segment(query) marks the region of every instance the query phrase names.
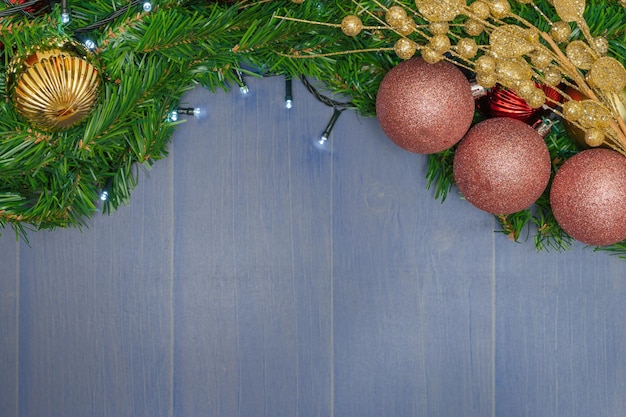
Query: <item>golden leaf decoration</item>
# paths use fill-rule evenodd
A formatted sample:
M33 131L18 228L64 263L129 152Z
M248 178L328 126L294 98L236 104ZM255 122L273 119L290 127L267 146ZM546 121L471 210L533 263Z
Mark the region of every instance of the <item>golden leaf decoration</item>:
M566 22L578 22L583 21L583 15L586 5L584 0L553 0L554 6L557 13L562 20Z
M421 14L429 21L434 22L451 21L460 13L465 4L464 0L415 0L416 6Z
M519 26L513 25L502 25L493 30L489 37L489 43L492 49L498 56L507 58L512 57L519 57L527 54L533 51L539 43L537 33Z
M595 87L607 92L619 92L626 87L626 69L622 66L620 62L613 58L609 57L601 57L593 63L589 72L588 77L590 81Z

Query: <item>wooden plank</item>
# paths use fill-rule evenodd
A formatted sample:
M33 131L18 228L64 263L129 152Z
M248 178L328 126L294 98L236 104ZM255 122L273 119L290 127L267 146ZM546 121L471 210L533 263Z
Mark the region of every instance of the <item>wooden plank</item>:
M426 157L401 150L385 137L375 119L359 119L348 113L339 120L333 139L333 297L335 416L493 416L493 253L493 221L452 193L443 204L433 199L432 192L425 189Z
M17 417L18 376L17 371L19 338L18 327L19 279L18 260L18 243L12 230L8 228L3 230L0 239L0 251L2 258L0 265L0 395L0 410L8 417Z
M213 94L201 89L195 90L186 97L189 104L208 103L207 120L191 120L179 129L180 140L175 141L175 211L184 215L177 216L175 236L175 415L256 416L328 416L330 412L330 290L330 159L313 148L310 138L319 130L317 115L327 109L304 93L301 84L294 83L295 107L289 111L284 108L284 80L278 77L261 80L249 79L252 95L243 99L237 91Z
M20 261L20 387L19 400L20 416L111 416L172 416L172 317L171 313L172 285L172 161L158 161L148 177L142 175L139 186L133 194L131 206L122 208L111 216L96 216L88 230L61 230L31 234L31 248L22 245Z
M595 253L578 245L573 251L562 253L535 253L532 244L516 245L505 241L498 245L497 258L497 345L496 356L497 408L498 414L512 417L525 416L561 416L574 417L623 415L626 408L626 329L624 325L626 290L626 261L600 253Z
M0 405L3 416L279 416L558 416L577 417L622 415L626 407L626 353L624 261L578 247L570 253L535 253L531 243L516 245L497 233L493 218L452 195L442 206L425 187L426 158L400 150L383 136L374 119L363 119L348 111L339 119L326 153L311 145L332 113L295 83L296 108L284 110L282 79L249 80L254 95L243 100L236 92L212 94L199 88L188 95L189 105L209 105L209 117L181 125L169 159L161 161L133 194L132 204L109 217L97 217L86 231L66 230L31 234L31 247L16 244L10 230L0 239L3 261L0 265Z

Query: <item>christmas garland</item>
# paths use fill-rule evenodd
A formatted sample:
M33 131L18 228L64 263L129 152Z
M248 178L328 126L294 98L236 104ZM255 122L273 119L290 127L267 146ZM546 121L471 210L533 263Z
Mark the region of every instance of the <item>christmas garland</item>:
M532 230L537 249L568 249L574 236L579 240L622 255L626 254L626 236L614 242L596 241L570 227L567 219L560 219L552 191L559 186L555 176L566 163L591 148L623 156L626 148L623 107L625 103L626 9L623 1L545 0L384 0L324 0L190 1L67 1L60 2L9 0L0 12L0 41L3 46L0 92L4 95L0 127L0 225L11 225L23 235L27 228L42 229L83 225L86 219L97 211L97 202L103 195L106 213L127 201L136 182L136 169L164 157L177 121L172 118L184 93L198 84L212 90L242 85L243 76L281 75L319 79L331 93L351 97L351 106L365 116L378 115L391 140L410 151L429 154L427 186L435 189L435 197L444 200L455 183L463 190L470 203L495 214L504 232L516 241ZM519 119L541 131L550 158L546 186L529 208L503 214L484 206L459 177L460 156L471 141L459 140L444 149L414 147L385 128L380 95L391 89L385 80L420 61L443 68L451 64L473 83L476 107L470 124L474 127L493 118ZM619 210L596 222L594 206L582 227L592 228L591 234L620 236L626 214ZM390 93L385 109L402 103ZM578 165L589 166L594 160L588 158ZM621 176L606 175L620 184ZM593 229L594 223L603 223L604 229Z

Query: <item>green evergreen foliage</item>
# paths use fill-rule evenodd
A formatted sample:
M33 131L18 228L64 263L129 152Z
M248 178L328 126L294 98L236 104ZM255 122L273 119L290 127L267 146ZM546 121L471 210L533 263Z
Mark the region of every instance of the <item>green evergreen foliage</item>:
M71 22L61 25L59 2L34 17L12 12L10 6L0 9L0 41L4 46L0 72L0 112L0 226L11 225L21 234L28 228L80 227L97 209L96 203L103 188L110 193L103 210L108 212L127 202L136 183L136 172L142 164L148 166L167 155L167 147L177 123L167 119L186 91L199 84L212 91L237 85L236 69L253 76L276 75L304 76L321 81L329 93L347 97L360 114L374 117L376 91L385 73L400 61L392 51L396 34L370 29L355 37L345 36L337 26L346 15L358 12L366 26L376 26L381 4L386 7L396 4L416 5L412 0L306 0L300 5L287 0L223 2L200 0L154 0L152 12L142 12L140 1L104 0L70 0ZM35 47L89 38L96 42L93 63L100 69L103 79L99 101L86 121L63 132L50 133L37 130L16 114L6 88L12 58L27 56ZM504 231L518 241L524 229L533 226L536 231L535 243L538 249L560 249L569 247L571 239L555 223L545 194L533 209L509 216L498 217ZM626 52L626 9L616 0L588 0L585 16L593 34L609 38L609 54L624 63ZM428 186L435 188L435 197L444 200L454 183L452 172L453 149L429 157ZM546 139L557 168L558 161L578 151L558 124ZM532 6L509 1L517 14L545 30L547 24ZM536 0L535 4L552 19L557 19L548 0Z

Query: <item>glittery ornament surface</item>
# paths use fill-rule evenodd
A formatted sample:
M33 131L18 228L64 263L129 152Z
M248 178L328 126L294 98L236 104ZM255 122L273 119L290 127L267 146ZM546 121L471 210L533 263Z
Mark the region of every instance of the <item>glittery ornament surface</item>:
M464 4L464 0L415 0L415 3L420 13L429 21L452 21L460 12Z
M522 58L510 58L508 59L498 59L496 66L496 73L501 84L502 84L508 87L515 87L520 81L531 80L533 73L531 66Z
M443 59L443 55L439 52L435 50L429 45L422 47L420 51L421 55L421 58L427 63L431 64L435 64L439 62Z
M493 17L497 19L503 19L509 15L511 9L508 0L492 0L489 4L490 8L490 12Z
M459 145L455 153L453 168L455 180L460 192L471 204L480 209L495 214L508 214L520 211L529 207L540 197L548 183L550 177L551 165L548 149L540 135L528 125L520 121L508 118L494 118L481 122L473 127Z
M556 42L561 43L566 42L569 38L571 34L571 28L567 22L562 21L558 21L553 24L549 32L552 37Z
M353 15L349 15L343 18L341 25L341 28L344 34L348 36L356 36L363 30L363 25L361 19L357 16Z
M626 69L616 59L609 57L601 57L593 63L588 75L590 82L599 89L610 92L619 92L626 87Z
M502 25L493 30L489 37L489 43L492 49L498 56L506 58L511 57L519 57L533 51L538 43L537 34L527 29L514 25Z
M464 58L469 59L474 57L478 51L478 46L475 40L471 38L462 38L457 41L456 49L457 53Z
M393 27L399 26L406 20L407 16L406 10L399 6L392 6L387 10L386 15L386 20L389 25Z
M585 149L589 147L585 140L585 131L573 124L568 120L578 120L584 113L583 107L579 102L579 100L587 99L587 97L581 94L578 90L568 87L565 90L565 93L572 98L563 104L563 112L564 116L563 125L570 139L572 139L580 149Z
M399 34L403 36L408 36L414 32L416 27L415 23L412 18L408 17L399 25L393 29Z
M435 35L431 37L429 44L431 48L438 52L442 54L446 52L450 49L451 43L447 35Z
M556 66L550 64L543 72L543 82L548 85L557 87L561 83L562 79L562 75Z
M568 159L560 168L554 178L550 194L550 200L554 216L559 225L572 237L586 244L601 246L613 244L626 239L626 158L613 150L596 148L583 151Z
M578 22L583 18L583 14L585 9L585 0L554 0L553 3L557 13L562 20L566 22Z
M429 25L429 29L432 35L447 35L449 31L450 27L448 23L446 22L431 22Z
M394 143L408 151L425 154L440 152L451 147L461 139L470 127L474 112L474 101L469 83L460 70L448 62L441 62L434 64L428 64L421 58L414 58L397 65L388 72L381 83L376 97L376 113L382 130Z
M397 56L402 59L409 59L413 57L417 49L417 44L411 40L407 38L399 38L394 45L394 50Z
M484 26L479 20L473 19L469 19L465 22L464 27L464 29L466 33L470 36L476 36L480 35L483 31L485 27Z
M578 68L585 70L587 70L591 68L594 61L595 60L593 52L584 42L579 40L576 40L569 43L566 48L566 53L567 57L571 62L574 65Z
M602 36L598 36L598 37L593 38L592 43L593 41L593 46L594 48L599 54L604 55L608 53L609 45L609 43L606 37Z
M489 4L482 0L478 0L470 4L469 8L471 12L477 17L475 18L486 20L490 15L490 11Z

